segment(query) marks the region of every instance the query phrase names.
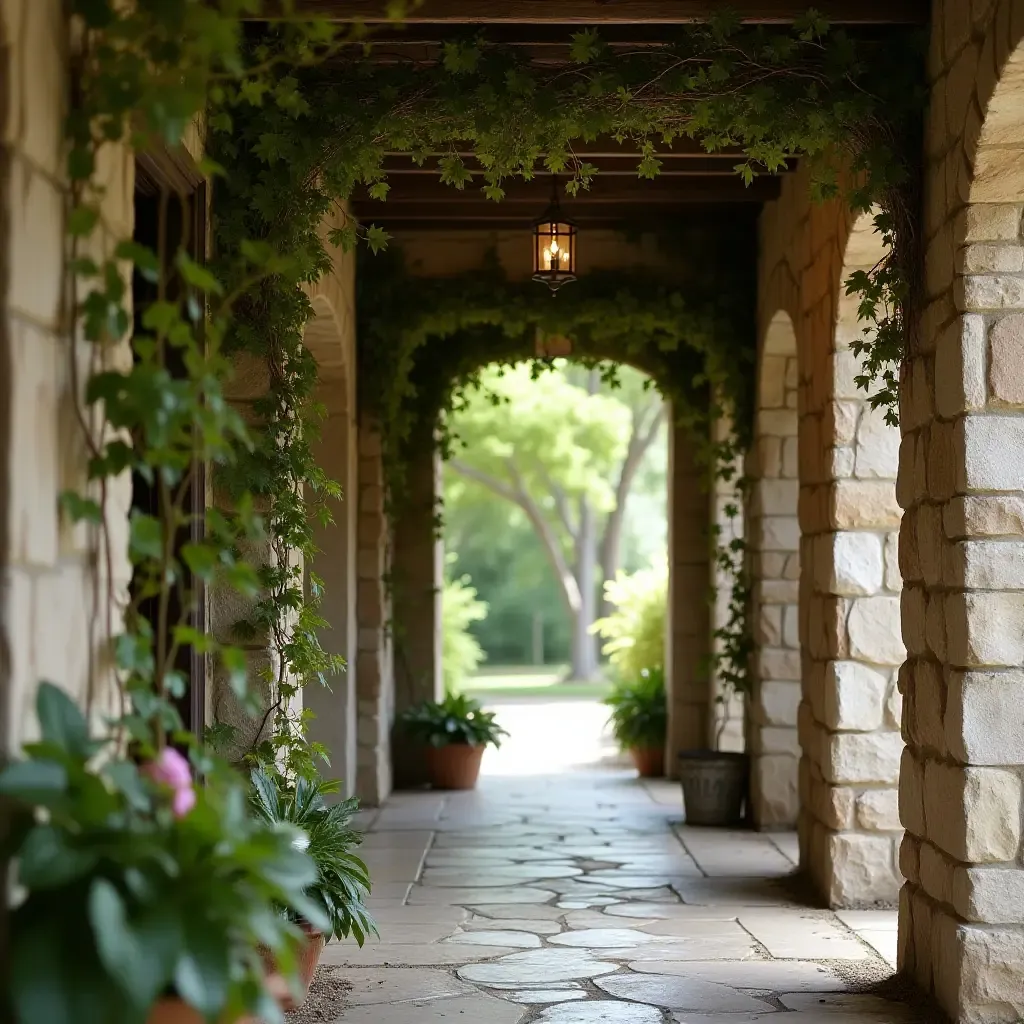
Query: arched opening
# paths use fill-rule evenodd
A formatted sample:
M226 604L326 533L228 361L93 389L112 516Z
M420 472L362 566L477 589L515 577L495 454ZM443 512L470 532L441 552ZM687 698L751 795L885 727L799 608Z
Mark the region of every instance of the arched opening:
M637 693L645 673L664 680L667 618L666 404L647 376L629 366L589 365L558 358L539 375L530 363L485 367L459 398L445 425L454 438L444 468L444 532L447 558L442 621L441 667L446 689L469 693L497 711L511 735L500 751L487 754L483 770L501 774L544 773L605 759L616 752L605 729L609 709L599 703L614 685ZM665 696L660 697L661 725L649 746L665 747ZM480 666L466 664L466 654L485 656ZM613 650L610 659L600 657L603 646Z
M900 899L900 965L957 1021L1011 1021L1024 1014L1024 915L1021 910L1022 680L1024 661L1024 292L1021 226L1024 209L1024 48L1019 3L992 3L983 33L966 40L946 61L979 70L973 80L958 83L960 116L946 125L940 158L927 169L926 187L932 197L948 196L951 181L965 205L958 209L932 201L926 223L929 306L920 324L922 345L904 371L901 392L903 438L900 497L906 510L900 542L900 561L905 573L904 631L908 652L902 675L907 745L900 778L900 811L906 832L900 861L906 881ZM952 73L934 86L935 103L952 84Z
M309 738L327 748L331 768L322 770L325 776L340 781L342 795L352 795L356 782L356 684L355 567L354 563L356 519L353 498L356 491L356 467L351 362L354 342L352 310L344 306L346 295L351 299L351 260L344 260L320 286L335 292L333 303L325 294L315 294L312 300L315 317L307 324L303 342L319 364L318 387L315 399L324 410L313 452L319 467L341 487L341 498L326 501L331 521L314 523L315 557L304 566L307 596L322 582L323 591L319 613L328 625L320 631L320 642L327 653L345 658L346 671L328 678L327 686L307 685L303 692L303 703L314 715L309 727Z
M789 314L780 311L771 319L760 347L753 443L745 471L751 482L748 530L754 651L751 698L748 707L748 742L752 757L751 799L753 820L758 828L795 827L798 814L798 765L797 712L800 701L800 664L798 596L800 564L799 558L797 414L798 372L796 335Z
M810 506L802 521L802 585L807 618L803 656L803 693L801 838L802 860L820 894L832 907L894 902L899 889L897 784L903 744L900 732L901 700L896 677L905 652L900 629L900 576L896 549L901 513L895 497L900 435L856 384L860 361L851 346L863 334L856 299L842 294L837 304L830 365L807 377L809 415L801 423L801 445L812 443L811 422L816 426L817 464L801 477L802 500ZM850 231L839 281L844 283L853 271L872 268L885 253L870 215L861 216Z

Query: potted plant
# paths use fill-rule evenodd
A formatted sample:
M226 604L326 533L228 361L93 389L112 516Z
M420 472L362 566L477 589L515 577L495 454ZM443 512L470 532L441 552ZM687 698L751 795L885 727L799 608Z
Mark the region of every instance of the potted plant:
M438 789L461 790L474 788L478 779L482 757L487 746L500 747L501 738L508 734L496 723L494 713L484 711L478 701L461 694L448 693L441 702L427 701L408 710L401 717L401 722L409 736L423 743L425 747L428 776L433 787Z
M358 800L351 799L328 805L324 796L337 791L338 783L299 777L293 786L281 786L281 780L260 767L252 771L252 808L270 826L286 825L299 830L306 838L305 851L316 867L316 879L305 888L305 895L321 909L328 922L327 929L316 927L301 915L292 913L292 919L304 932L305 940L299 955L300 998L286 1001L285 1010L301 1005L307 995L326 940L353 937L361 947L369 933L376 934L376 927L365 906L371 885L367 867L352 851L361 841L361 835L351 828L350 822L358 807ZM266 954L269 966L276 968L270 950Z
M714 554L718 579L728 584L728 603L723 624L715 630L712 653L706 668L715 680L715 696L717 725L713 749L684 750L678 754L679 775L682 786L686 823L718 827L736 826L742 823L744 806L748 804L750 761L746 753L721 749L723 733L729 721L729 705L734 695L746 695L749 690L749 664L753 649L747 617L750 599L750 589L744 561L746 549L742 539L736 538L730 526L727 534L721 525L714 526L715 547ZM736 505L726 507L726 513L731 519L739 514Z
M629 752L641 777L658 777L664 774L667 710L663 668L643 668L636 678L619 679L604 702L611 709L610 722L614 737L622 749Z
M9 975L0 986L0 1015L22 1024L196 1024L202 1021L239 1022L251 1015L268 1024L284 1024L280 1005L268 985L258 946L270 947L285 980L292 986L302 934L290 918L302 917L324 931L332 925L321 904L305 895L319 877L299 831L286 823L271 825L249 813L243 778L204 760L205 785L194 786L189 762L174 748L162 745L141 763L109 754L110 744L91 738L84 715L60 689L43 683L36 699L42 739L25 747L25 759L10 763L0 774L0 796L10 802L9 826L0 845L0 858L12 862L12 898L9 919Z

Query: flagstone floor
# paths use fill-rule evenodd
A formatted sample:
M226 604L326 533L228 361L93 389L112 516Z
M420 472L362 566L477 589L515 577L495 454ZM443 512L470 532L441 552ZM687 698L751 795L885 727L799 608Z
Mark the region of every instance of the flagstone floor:
M372 905L382 936L360 950L350 943L328 945L322 963L353 986L338 1021L347 1024L693 1024L909 1024L929 1019L892 997L897 915L887 911L830 912L801 906L791 877L797 856L794 836L698 829L682 825L678 785L640 782L622 770L586 770L551 775L485 776L475 792L399 794L368 818L364 851L375 881Z

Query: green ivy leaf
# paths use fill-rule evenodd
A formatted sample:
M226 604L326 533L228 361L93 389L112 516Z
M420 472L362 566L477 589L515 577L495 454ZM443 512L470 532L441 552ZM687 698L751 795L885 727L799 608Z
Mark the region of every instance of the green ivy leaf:
M76 523L84 521L99 525L103 521L102 510L98 502L92 499L83 497L75 491L63 491L59 499L61 507L72 522Z
M7 796L29 805L37 804L48 807L66 794L68 783L68 774L64 766L54 761L34 760L15 762L7 766L0 774L0 794Z

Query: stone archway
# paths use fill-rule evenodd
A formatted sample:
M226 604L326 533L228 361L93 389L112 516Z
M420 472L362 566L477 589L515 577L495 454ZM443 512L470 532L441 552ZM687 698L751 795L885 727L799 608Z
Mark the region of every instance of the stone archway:
M897 785L902 748L897 670L905 654L900 632L900 576L897 561L897 535L901 514L895 498L899 436L854 382L860 363L851 346L864 329L857 317L857 299L842 294L837 303L830 355L803 370L806 399L801 421L801 447L815 439L814 466L802 473L801 612L805 615L801 720L802 774L801 838L804 862L817 889L832 907L895 901L899 889ZM869 214L854 223L846 244L839 288L854 270L872 268L885 253Z
M982 6L987 16L972 29L943 7L932 32L944 41L934 68L932 105L944 115L929 121L925 216L927 305L919 325L920 347L902 373L900 499L906 511L900 541L900 560L905 574L904 631L909 656L902 672L907 744L900 781L900 811L906 833L901 854L900 964L958 1023L991 1024L1019 1020L1024 1012L1024 871L1021 867L1024 733L1024 290L1021 226L1024 207L1024 2L1007 0Z
M748 746L752 759L751 799L754 822L758 828L795 827L798 814L798 761L797 714L800 698L799 614L798 610L799 560L797 413L798 378L797 339L789 314L780 311L771 319L760 347L753 447L747 458L746 473L751 483L747 535L752 605L751 623L754 640L753 685L747 719Z

